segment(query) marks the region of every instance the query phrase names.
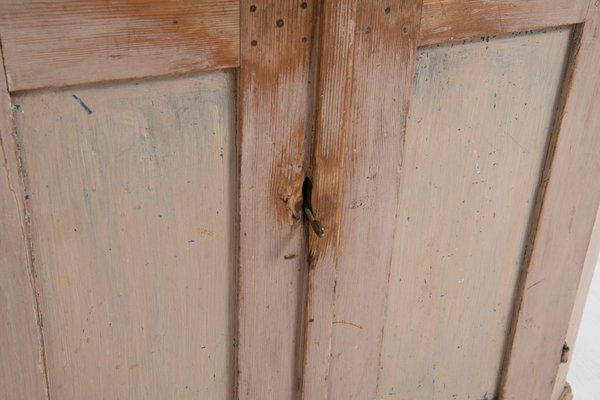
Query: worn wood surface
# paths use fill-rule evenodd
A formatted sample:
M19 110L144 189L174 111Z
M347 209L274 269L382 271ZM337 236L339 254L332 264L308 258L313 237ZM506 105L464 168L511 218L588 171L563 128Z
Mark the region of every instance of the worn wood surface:
M25 200L23 186L19 174L19 165L13 133L13 122L11 104L0 53L0 162L1 166L0 179L0 347L0 398L8 400L35 399L46 399L45 367L43 347L43 341L38 323L38 314L32 268L29 256L24 204Z
M451 41L512 33L573 24L584 22L590 0L506 0L500 1L478 0L424 0L419 41L420 46Z
M563 389L558 400L573 400L573 394L570 386L567 382L567 384L564 384Z
M310 264L306 327L306 352L304 362L303 399L362 399L375 398L388 275L395 224L387 223L396 211L404 132L412 79L421 6L419 1L357 1L324 3L321 15L321 36L315 145L313 162L315 189L313 204L326 229L325 239L310 236Z
M194 1L121 0L109 3L100 1L64 0L55 2L2 0L0 4L0 30L4 43L10 90L16 90L181 73L235 66L239 66L240 6L245 11L246 6L232 0L220 1L210 0ZM419 45L423 45L473 37L492 35L578 23L584 20L590 0L515 0L496 2L481 0L424 0ZM268 4L264 3L258 8L268 8Z
M308 163L307 158L312 121L310 66L315 8L315 1L272 1L263 2L241 1L241 62L239 83L240 131L240 209L238 393L239 399L293 399L296 395L299 383L299 363L301 347L303 290L306 267L305 230L301 221L301 189Z
M234 283L235 249L234 245L235 167L235 81L233 73L221 71L179 78L26 93L13 97L20 109L14 113L24 169L27 200L49 376L50 399L164 399L231 398L233 383Z
M553 120L555 103L561 86L570 33L566 28L543 33L518 35L461 44L425 47L419 50L406 135L394 248L390 278L380 377L379 399L494 399L496 391L528 227Z
M194 72L237 66L239 58L239 2L235 0L167 0L120 0L116 1L92 0L62 0L56 1L28 0L0 0L0 26L10 91L44 87L51 87L120 79L143 78L153 76Z
M532 246L532 252L522 280L520 295L517 299L513 341L509 344L501 392L504 399L546 399L550 398L558 372L561 350L565 340L587 251L600 198L600 181L597 174L600 169L600 113L598 107L597 96L600 90L600 64L597 59L600 52L600 3L592 0L587 20L584 26L579 51L572 57L573 79L566 95L566 102L559 125L559 132L553 159L549 165L549 181L542 197L541 212Z
M2 0L0 4L0 30L4 43L10 90L15 90L181 73L234 66L239 65L240 7L244 13L251 4L243 5L234 0L218 1L212 0L192 1L122 0L108 3L100 1L64 0L54 2ZM501 34L578 23L584 20L590 0L515 0L496 2L481 0L424 0L419 45L424 45L474 37ZM265 9L269 5L258 3L257 7Z
M559 399L565 385L568 385L566 381L577 343L579 327L585 308L600 310L600 301L593 303L592 297L588 298L588 294L594 275L594 271L599 260L600 248L600 208L596 214L594 226L588 248L578 288L575 302L571 316L565 342L570 348L570 356L568 362L560 364L551 400ZM600 365L600 360L598 360L595 369L593 365L584 365L580 368L583 373L589 373L592 377ZM588 347L584 347L585 350L578 353L582 354ZM571 381L576 388L576 383ZM593 388L592 384L589 388Z

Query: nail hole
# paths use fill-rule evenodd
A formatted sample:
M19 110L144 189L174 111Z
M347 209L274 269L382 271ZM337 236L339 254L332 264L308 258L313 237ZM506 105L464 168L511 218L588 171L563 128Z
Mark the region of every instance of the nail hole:
M283 19L280 19L276 21L276 26L280 28L284 26L284 22Z
M404 33L408 33L409 30L407 25L404 25L402 30L403 30Z
M365 31L366 34L370 34L372 32L372 28L369 26L367 26L365 30Z
M390 14L391 10L391 9L390 7L386 7L384 11L386 15L387 14Z
M253 47L257 46L257 42L256 40L252 40L251 42L251 46L253 46Z
M308 6L309 5L305 2L302 2L300 6L302 9L306 9Z
M256 7L255 5L251 5L250 8L250 12L255 12L257 8Z
M301 43L306 43L308 39L306 38L308 37L302 37L301 41L303 42Z

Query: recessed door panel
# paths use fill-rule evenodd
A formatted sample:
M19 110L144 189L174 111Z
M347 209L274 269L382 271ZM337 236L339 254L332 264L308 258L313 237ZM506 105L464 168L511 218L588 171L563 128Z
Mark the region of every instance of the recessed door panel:
M228 70L175 78L28 92L13 96L15 122L24 177L31 236L51 398L64 399L143 399L230 398L233 390L233 331L235 288L234 204L236 195L234 74Z
M412 399L491 399L495 396L512 313L512 307L528 234L528 229L553 125L553 119L564 74L571 30L563 28L545 32L516 34L498 38L484 37L476 40L421 48L418 53L405 140L395 238L383 340L379 389L379 398Z

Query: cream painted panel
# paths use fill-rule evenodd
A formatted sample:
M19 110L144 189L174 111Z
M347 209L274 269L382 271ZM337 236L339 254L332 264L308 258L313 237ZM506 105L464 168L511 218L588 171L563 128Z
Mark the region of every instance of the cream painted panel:
M235 250L234 213L236 194L235 139L235 79L232 71L215 72L175 78L31 92L15 95L15 118L24 170L37 286L41 310L51 399L226 399L232 397L235 278Z
M570 28L421 48L419 52L407 129L402 170L399 208L396 217L396 234L383 339L378 396L383 399L493 399L496 392L517 283L532 210L541 174L565 67L565 60L570 40Z

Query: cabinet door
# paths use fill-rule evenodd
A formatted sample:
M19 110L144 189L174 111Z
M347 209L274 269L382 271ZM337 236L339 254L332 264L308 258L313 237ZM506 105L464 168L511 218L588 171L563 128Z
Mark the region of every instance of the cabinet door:
M41 399L233 399L235 349L237 160L236 149L236 72L239 56L239 8L236 1L131 2L77 1L47 2L2 0L0 4L2 47L5 67L0 84L2 152L0 256L0 398L10 400Z
M3 171L0 176L0 397L4 399L388 399L558 399L564 384L563 348L574 346L567 331L580 282L583 268L597 253L597 239L590 240L600 200L600 113L595 101L600 85L600 6L596 0L419 1L213 0L190 1L0 0L0 139ZM307 207L326 232L318 238L307 219Z
M326 231L324 238L308 235L309 264L302 385L302 399L332 399L542 399L557 398L564 381L556 382L570 317L600 197L600 141L596 95L600 81L598 33L600 12L597 2L545 1L470 2L450 1L324 2L320 8L319 54L312 174L314 189L312 204Z

